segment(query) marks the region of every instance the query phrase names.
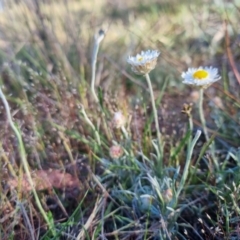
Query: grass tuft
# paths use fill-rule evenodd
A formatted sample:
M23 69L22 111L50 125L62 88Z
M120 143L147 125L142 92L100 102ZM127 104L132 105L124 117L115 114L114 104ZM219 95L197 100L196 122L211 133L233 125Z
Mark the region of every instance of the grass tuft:
M9 0L4 2L0 18L1 45L0 56L1 99L0 108L0 159L0 239L115 239L155 239L239 239L240 140L240 132L239 57L239 8L236 1L227 2L197 1L147 1L143 0L114 2L92 1L17 1ZM221 79L202 92L182 84L181 73L189 67L212 66L218 68ZM149 49L161 52L157 63L153 60L146 84L144 76L133 74L127 61L128 57ZM149 66L141 66L135 69L149 70Z

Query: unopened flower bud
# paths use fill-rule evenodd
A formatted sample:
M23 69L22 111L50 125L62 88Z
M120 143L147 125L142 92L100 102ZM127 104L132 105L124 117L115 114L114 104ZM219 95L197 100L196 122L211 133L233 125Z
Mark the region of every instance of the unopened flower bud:
M95 36L95 41L99 44L103 39L105 35L104 29L103 31L101 28Z
M124 116L121 111L119 111L115 113L113 119L112 118L112 123L114 128L120 128L125 125L126 121L125 117Z
M173 189L169 188L166 190L165 191L163 194L163 197L166 202L172 201L171 200L173 196L172 190Z
M146 211L149 210L153 203L154 197L148 194L144 194L140 196L140 208L142 211Z
M120 158L123 154L124 153L122 147L119 145L113 145L115 146L111 146L109 150L109 154L112 159L116 159Z
M224 107L222 100L220 97L217 96L213 98L212 101L215 106L219 108L223 109Z

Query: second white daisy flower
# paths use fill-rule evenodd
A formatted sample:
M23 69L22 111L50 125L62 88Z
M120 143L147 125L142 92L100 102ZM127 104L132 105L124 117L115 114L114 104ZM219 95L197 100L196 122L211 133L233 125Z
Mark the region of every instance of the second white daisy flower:
M206 88L207 87L213 83L217 81L222 78L218 75L218 70L217 68L209 67L200 67L198 68L189 68L188 71L182 73L183 83L191 85L194 85L202 88Z

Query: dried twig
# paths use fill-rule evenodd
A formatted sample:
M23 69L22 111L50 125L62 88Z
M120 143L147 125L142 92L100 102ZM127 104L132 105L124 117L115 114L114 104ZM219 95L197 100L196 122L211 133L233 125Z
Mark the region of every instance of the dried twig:
M227 54L229 61L230 64L236 78L239 84L240 84L240 75L237 69L232 53L230 47L230 43L227 27L227 21L224 22L225 37L225 41Z

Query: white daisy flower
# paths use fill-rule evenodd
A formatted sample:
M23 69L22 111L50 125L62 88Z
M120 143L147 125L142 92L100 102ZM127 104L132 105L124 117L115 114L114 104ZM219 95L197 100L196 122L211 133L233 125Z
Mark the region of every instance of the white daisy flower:
M148 73L155 68L157 61L157 59L160 54L160 52L156 50L149 50L145 52L143 51L142 50L141 54L137 54L136 56L129 56L127 60L127 61L132 67L132 71L138 74L146 74Z
M218 70L217 68L209 67L201 67L197 68L189 68L188 71L182 73L182 75L181 75L184 80L183 83L197 86L202 88L206 88L213 83L217 81L221 78L218 74Z

